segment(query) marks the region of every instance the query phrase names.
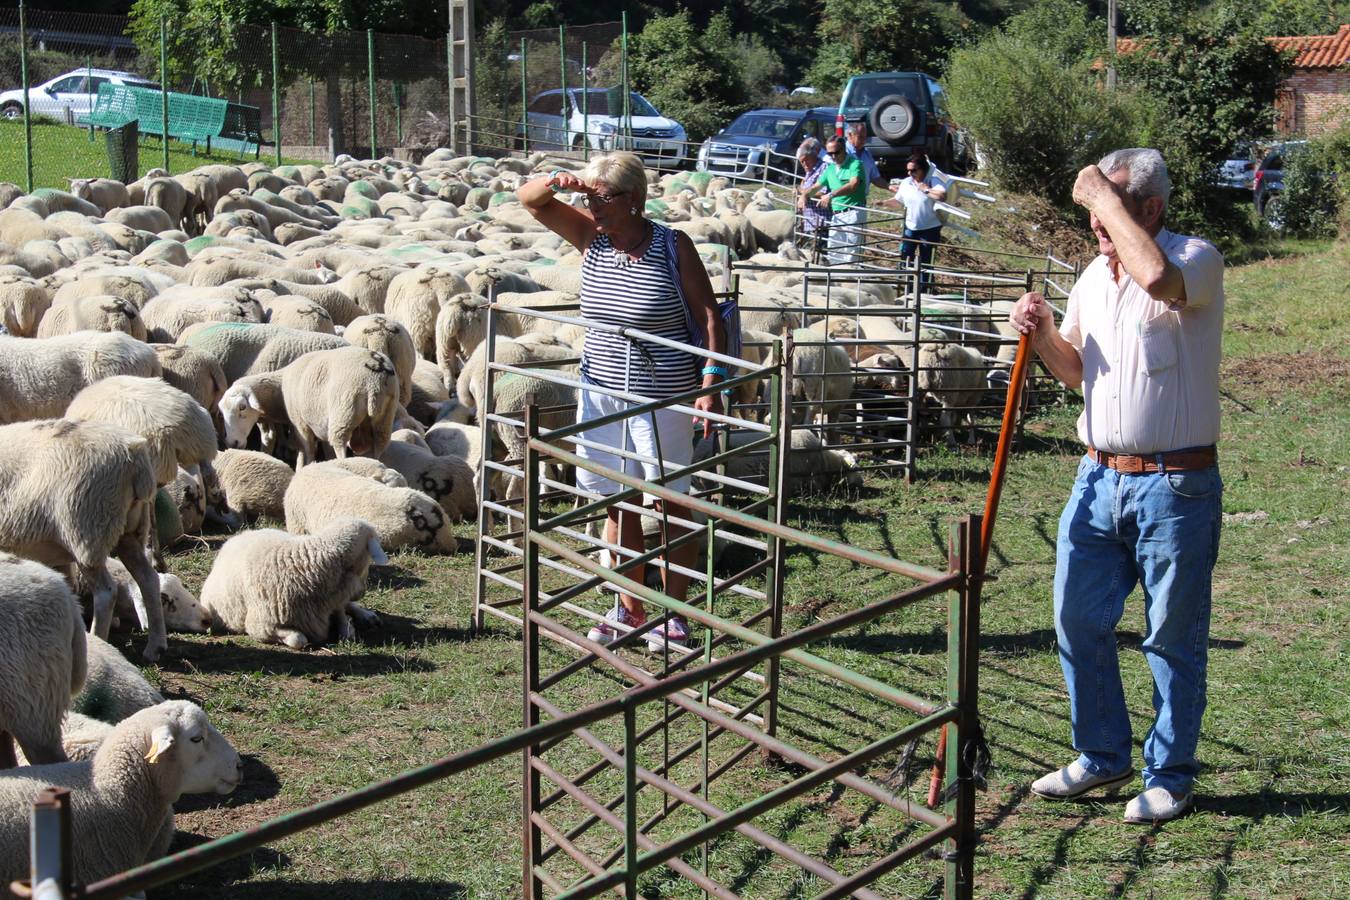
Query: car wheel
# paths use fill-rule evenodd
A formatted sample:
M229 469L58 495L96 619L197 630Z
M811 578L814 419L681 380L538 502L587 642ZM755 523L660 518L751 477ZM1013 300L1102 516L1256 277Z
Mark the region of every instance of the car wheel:
M1284 230L1285 224L1283 209L1283 201L1281 196L1277 195L1266 198L1261 214L1268 227L1277 232Z
M890 143L902 142L914 132L918 124L919 115L913 103L903 95L893 94L882 98L869 110L868 119L872 133Z
M23 114L23 107L18 103L11 101L0 106L0 116L7 120L14 120L22 118Z

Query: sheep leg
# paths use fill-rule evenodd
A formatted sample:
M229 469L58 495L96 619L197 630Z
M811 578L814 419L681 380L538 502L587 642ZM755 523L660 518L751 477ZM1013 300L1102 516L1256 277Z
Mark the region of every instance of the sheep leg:
M357 625L363 628L378 627L381 623L378 614L353 601L346 604L346 612Z
M317 439L307 428L297 428L296 435L300 447L297 453L297 470L308 463L318 461L317 448Z
M204 461L199 464L199 476L206 502L208 518L227 528L234 529L239 528L240 520L228 507L228 501L220 484L218 476L211 461Z
M292 649L299 650L305 649L310 643L308 638L303 632L291 628L279 627L274 630L273 636L281 643Z
M90 632L106 640L110 632L112 621L116 590L114 580L104 564L96 568L80 565L78 569L81 582L91 586L91 621Z
M142 657L148 662L156 662L167 646L166 631L158 576L152 566L144 545L136 536L124 535L117 544L116 555L129 571L140 590L143 608L137 608L138 616L143 618L149 637Z
M956 413L954 409L944 405L941 410L939 419L940 425L944 432L944 438L947 448L953 450L958 448L958 442L955 433L956 417Z

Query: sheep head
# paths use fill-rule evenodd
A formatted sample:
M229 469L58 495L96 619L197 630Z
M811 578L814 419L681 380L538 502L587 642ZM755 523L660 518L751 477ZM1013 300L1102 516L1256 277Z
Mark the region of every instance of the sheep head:
M264 411L261 401L250 385L237 382L227 390L218 404L224 427L226 447L233 449L243 449L246 445L248 436L261 417Z
M159 576L161 592L161 602L167 629L176 632L209 633L211 624L211 615L201 607L199 600L187 589L176 575L161 572Z
M179 700L165 702L136 713L119 725L103 746L116 754L119 731L137 734L142 746L142 755L161 791L172 801L187 793L229 794L243 781L242 760L230 743L210 724L204 711L194 703ZM104 756L102 747L98 756Z

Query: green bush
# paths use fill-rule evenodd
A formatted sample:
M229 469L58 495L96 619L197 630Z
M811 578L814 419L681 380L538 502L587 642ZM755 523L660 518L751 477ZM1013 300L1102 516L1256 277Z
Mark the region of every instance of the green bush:
M699 142L725 125L748 106L729 20L723 13L715 14L703 30L695 26L687 10L682 9L673 15L656 17L648 21L641 33L630 39L629 68L631 82L663 115L681 122L691 142Z
M1134 117L1129 95L1123 92L1106 93L1097 82L1087 61L1068 64L1025 38L1005 32L994 32L977 44L952 53L945 80L953 116L972 135L996 178L1009 189L1042 194L1065 209L1071 205L1071 189L1077 172L1112 149L1127 145Z
M1350 122L1328 134L1310 141L1304 146L1290 149L1284 156L1283 192L1280 198L1283 226L1288 232L1307 237L1324 237L1333 235L1350 214Z

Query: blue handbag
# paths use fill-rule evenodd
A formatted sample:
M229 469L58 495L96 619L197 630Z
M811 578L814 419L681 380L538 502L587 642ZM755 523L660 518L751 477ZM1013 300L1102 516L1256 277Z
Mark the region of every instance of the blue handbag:
M695 321L690 305L685 295L679 270L675 229L666 227L667 258L671 276L682 304L691 344L704 349L708 349L708 341L701 324ZM717 303L718 314L722 321L726 340L724 354L733 357L742 358L742 338L738 301L734 298L730 298Z

